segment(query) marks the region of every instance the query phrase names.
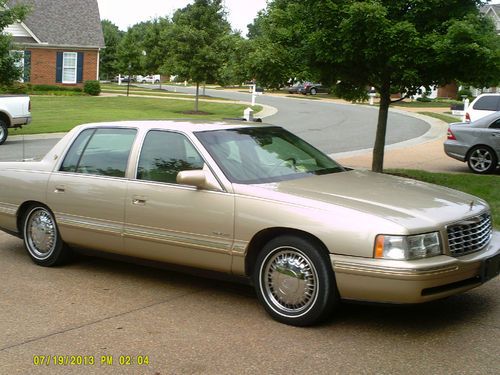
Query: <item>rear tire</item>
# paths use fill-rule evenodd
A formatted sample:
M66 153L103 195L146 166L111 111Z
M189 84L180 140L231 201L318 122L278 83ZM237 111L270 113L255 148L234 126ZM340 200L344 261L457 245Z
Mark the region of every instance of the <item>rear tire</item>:
M70 260L72 253L70 249L65 245L60 236L55 219L51 211L46 207L40 204L36 204L28 208L23 218L23 237L25 247L33 262L39 265L48 267L60 265Z
M275 238L266 244L257 258L253 279L256 292L260 301L268 313L276 320L282 323L297 326L306 326L318 323L330 315L338 303L339 299L332 267L329 259L314 241L296 236L285 235Z
M6 123L4 120L0 119L0 145L4 143L6 140L8 136L8 128Z
M315 88L311 88L310 93L312 95L316 95L317 93L317 89Z
M497 168L498 160L496 154L493 150L486 146L476 146L471 150L467 159L468 166L472 172L479 174L485 174L493 172Z

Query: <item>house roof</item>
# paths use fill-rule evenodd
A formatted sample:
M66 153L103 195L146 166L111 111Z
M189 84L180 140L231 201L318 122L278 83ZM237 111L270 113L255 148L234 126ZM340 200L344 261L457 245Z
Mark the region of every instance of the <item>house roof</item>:
M488 4L490 5L485 5L480 8L480 10L482 13L486 13L487 11L491 9L496 13L497 17L500 17L500 4Z
M23 23L36 37L41 43L53 46L100 48L104 47L104 40L101 26L99 10L97 0L8 0L7 5L11 7L22 4L30 6L32 9Z

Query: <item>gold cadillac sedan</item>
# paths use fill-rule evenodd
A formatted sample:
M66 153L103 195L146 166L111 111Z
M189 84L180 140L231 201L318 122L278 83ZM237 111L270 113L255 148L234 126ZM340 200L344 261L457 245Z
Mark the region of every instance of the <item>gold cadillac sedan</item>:
M280 322L300 326L313 324L330 315L342 299L392 303L419 303L444 297L471 289L498 275L500 262L500 237L493 232L489 205L479 198L449 189L398 177L346 169L301 139L279 127L225 122L138 121L81 125L72 130L39 162L0 162L0 229L22 238L32 261L42 266L55 266L68 261L73 251L82 248L244 276L253 282L260 301L271 316Z

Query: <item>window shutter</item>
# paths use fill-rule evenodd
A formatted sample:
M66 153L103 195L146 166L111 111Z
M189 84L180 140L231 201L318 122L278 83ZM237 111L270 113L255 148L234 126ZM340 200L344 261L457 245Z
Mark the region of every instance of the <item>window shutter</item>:
M78 52L77 63L77 83L82 83L83 81L83 69L84 57L84 53L82 52Z
M23 74L23 81L26 82L30 82L31 70L31 51L26 50L25 52L24 50L24 63L23 65L24 69Z
M63 59L63 52L57 52L56 59L56 83L62 83L62 77Z

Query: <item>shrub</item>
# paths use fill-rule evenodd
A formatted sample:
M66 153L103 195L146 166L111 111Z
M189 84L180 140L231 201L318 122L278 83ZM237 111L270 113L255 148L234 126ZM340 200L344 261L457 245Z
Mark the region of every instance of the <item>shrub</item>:
M84 85L84 92L90 95L94 96L98 96L101 92L101 87L99 81L95 80L88 80L90 81L86 81Z
M79 87L69 86L71 87L60 86L54 85L41 84L37 85L33 85L32 87L32 91L39 92L52 91L67 91L82 92L82 89Z
M460 90L459 90L457 94L457 100L462 100L463 98L463 96L465 96L470 99L474 98L473 97L471 90L468 88L464 88Z
M432 102L433 100L425 96L421 97L420 97L416 99L417 101L422 102Z

